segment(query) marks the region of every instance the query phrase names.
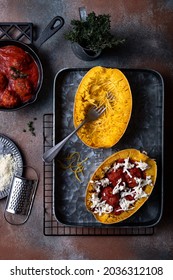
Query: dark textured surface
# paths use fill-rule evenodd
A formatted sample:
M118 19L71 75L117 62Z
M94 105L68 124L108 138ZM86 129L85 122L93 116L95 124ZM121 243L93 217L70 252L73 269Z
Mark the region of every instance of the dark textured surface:
M40 181L32 213L27 223L20 227L11 226L4 220L3 215L6 200L0 200L0 231L1 235L0 242L0 259L173 259L173 244L172 199L173 195L172 180L172 165L173 151L172 147L173 137L173 126L172 121L173 103L172 99L173 85L173 2L169 0L150 1L120 0L114 1L94 0L83 0L35 1L5 0L0 2L0 14L1 22L32 22L34 26L34 38L36 39L44 28L54 16L59 15L65 19L65 25L39 49L39 55L44 67L44 80L42 89L35 103L17 112L0 112L0 132L5 134L16 142L22 152L25 163L34 167L40 172ZM154 236L125 236L71 237L67 236L57 237L43 236L43 165L42 161L43 143L43 114L53 112L53 80L56 72L65 67L91 67L95 65L110 66L121 68L141 68L154 69L162 74L165 86L165 117L164 128L165 132L164 169L164 210L162 219L155 229ZM68 30L71 18L79 18L78 7L85 6L88 13L94 10L96 14L109 13L111 17L111 26L112 32L121 38L126 38L126 44L121 48L105 52L97 61L85 62L80 60L73 54L69 43L64 38L64 33ZM32 136L30 132L22 132L33 118L38 118L34 122L36 137Z

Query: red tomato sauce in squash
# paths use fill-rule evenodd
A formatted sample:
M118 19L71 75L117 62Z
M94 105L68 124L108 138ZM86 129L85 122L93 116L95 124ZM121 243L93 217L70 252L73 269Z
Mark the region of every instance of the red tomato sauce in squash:
M29 101L34 97L38 84L39 76L39 72L37 64L31 56L21 48L12 45L8 45L0 48L0 108L14 108L23 104Z

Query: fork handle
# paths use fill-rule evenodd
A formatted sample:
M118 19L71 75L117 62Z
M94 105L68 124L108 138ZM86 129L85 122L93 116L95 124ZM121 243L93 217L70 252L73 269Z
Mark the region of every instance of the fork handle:
M65 138L60 142L58 143L54 146L48 150L43 154L43 161L49 163L53 160L65 144L82 126L87 122L86 118L80 125Z

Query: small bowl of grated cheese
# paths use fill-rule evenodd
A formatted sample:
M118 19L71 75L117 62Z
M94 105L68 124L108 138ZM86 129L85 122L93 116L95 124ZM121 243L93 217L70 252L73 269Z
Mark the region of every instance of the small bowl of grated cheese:
M13 155L9 154L5 154L7 155L0 155L0 191L3 191L7 185L9 185L15 169L15 165L16 165L15 161L13 157Z
M16 146L10 139L3 135L0 135L0 199L3 198L9 194L10 188L13 176L17 174L18 175L22 175L23 169L23 163L21 155L17 147Z

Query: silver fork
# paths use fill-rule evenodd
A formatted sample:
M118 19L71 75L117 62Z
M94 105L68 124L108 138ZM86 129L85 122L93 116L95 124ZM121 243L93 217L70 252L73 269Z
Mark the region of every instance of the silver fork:
M86 118L82 122L76 129L60 142L58 143L54 146L48 150L43 154L43 160L48 163L52 161L62 148L65 144L80 128L86 123L90 121L93 121L100 117L103 113L105 111L106 107L104 105L100 107L98 107L94 106L90 108L86 115Z

